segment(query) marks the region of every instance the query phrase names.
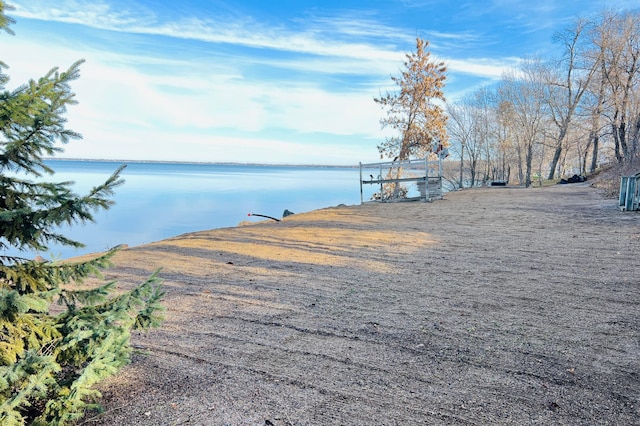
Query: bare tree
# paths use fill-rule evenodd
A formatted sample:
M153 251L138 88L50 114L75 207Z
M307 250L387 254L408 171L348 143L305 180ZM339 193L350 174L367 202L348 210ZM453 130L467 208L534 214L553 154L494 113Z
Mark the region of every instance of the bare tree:
M479 181L478 175L481 173L480 166L484 166L485 179L490 173L492 159L490 141L493 136L494 129L493 123L495 114L492 103L493 96L489 87L483 87L453 104L446 106L449 117L447 129L451 139L453 150L460 155L459 181L462 188L464 180L463 175L464 165L469 170L468 186L475 186ZM482 157L484 153L484 163Z
M468 108L468 104L462 100L452 104L447 104L447 111L449 119L447 122L447 131L450 138L450 150L459 156L459 172L458 187L464 188L464 175L465 153L467 147L470 142L471 138L473 123L473 118Z
M584 19L577 19L571 27L555 35L554 40L563 46L562 58L545 69L547 83L546 98L551 119L557 128L557 134L554 143L554 152L549 171L548 179L553 179L566 142L568 133L574 116L583 96L586 92L598 66L598 62L584 60L587 56L583 53L587 46L589 22Z
M380 120L383 128L389 127L397 131L398 135L387 138L378 148L382 158L397 158L401 160L407 159L414 155L424 155L434 150L434 145L442 144L446 146L448 142L446 127L447 118L441 105L445 104L445 97L443 91L446 78L446 65L442 62L434 62L427 49L429 45L428 41L416 38L416 51L407 55L400 77L391 77L393 82L398 86L399 90L392 93L388 92L373 100L387 110L386 116Z
M495 96L491 90L487 87L481 87L474 92L474 110L476 118L475 120L475 139L477 143L478 158L484 163L484 174L482 179L484 184L489 179L494 179L494 174L493 169L495 149L495 115L494 100Z
M482 88L475 91L468 100L469 106L469 110L471 114L473 124L471 128L472 132L470 140L467 146L467 151L469 155L470 186L475 186L479 180L478 177L478 169L479 163L482 159L482 155L488 142L489 115L488 111L487 96L488 92L486 88Z
M587 150L591 149L591 160L589 170L591 174L597 169L601 135L603 128L602 120L604 109L606 84L603 61L600 56L598 66L599 68L598 77L592 81L592 88L587 97L587 104L586 111L588 111L589 130ZM585 156L585 164L583 168L586 172L586 153Z
M631 12L621 15L609 12L604 12L598 23L596 36L593 41L602 53L600 67L603 78L607 86L607 95L605 101L605 115L610 125L614 142L615 156L619 163L629 160L636 155L638 144L637 138L640 131L640 108L637 93L640 83L640 14Z
M554 36L561 48L557 61L525 60L519 70L505 75L495 91L484 88L448 107L449 121L448 131L453 137L452 150L459 154L458 182L477 182L484 169L484 179L511 176L511 166L517 166L519 183L530 186L533 162L541 179L543 170L550 180L573 167L585 174L590 161L589 171L595 171L602 153L613 153L620 163L633 163L640 153L640 12L617 13L605 11L595 20L576 19L569 27Z
M522 63L519 74L513 72L505 74L499 89L499 96L504 108L509 110L514 120L513 124L516 128L516 142L521 160L524 156L524 170L521 183L527 187L531 186L531 181L534 147L539 141L542 134L544 109L543 95L545 84L541 74L539 61L527 60Z
M497 160L501 179L506 182L509 182L511 177L511 166L518 166L518 160L515 139L515 132L512 125L512 113L508 103L504 103L499 97L499 93L495 93L496 98L494 102L495 123L496 127L496 141L497 147L496 160ZM519 168L521 169L522 163Z

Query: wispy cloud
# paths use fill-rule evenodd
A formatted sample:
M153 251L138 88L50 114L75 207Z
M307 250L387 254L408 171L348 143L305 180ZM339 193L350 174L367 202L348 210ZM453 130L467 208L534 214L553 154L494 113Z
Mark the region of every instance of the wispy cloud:
M627 0L613 0L605 2L598 0L583 0L579 2L580 8L576 14L576 3L570 1L540 0L533 2L529 0L491 0L480 3L469 3L468 12L476 16L488 18L493 17L498 19L502 25L506 25L528 33L542 32L549 29L557 29L579 16L586 17L606 7L627 7L632 3ZM636 2L635 7L638 7Z
M17 8L12 14L22 18L78 24L101 29L117 29L132 25L140 25L145 19L146 14L134 13L130 10L117 11L110 4L101 1L61 0L52 7L50 2L39 0L30 1L14 1L13 5ZM153 19L153 15L146 15L149 20Z
M370 17L354 17L355 13L343 12L341 16L309 16L297 19L301 30L260 22L249 16L227 20L214 20L195 17L178 17L170 22L163 22L161 17L152 11L139 8L119 10L102 1L60 0L55 8L48 7L43 0L18 1L16 15L26 18L77 24L108 31L191 40L308 55L302 59L288 56L278 58L268 57L247 59L254 62L279 68L321 73L387 75L396 71L404 59L404 53L412 49L415 36L401 29L382 24ZM451 32L429 31L427 35L434 49L455 55L456 46L487 41L482 36L471 31ZM491 68L497 65L481 64L472 59L467 65L462 58L445 58L451 65L451 69L481 76L493 76L498 72ZM237 51L233 60L239 61L244 53Z
M69 146L68 153L78 156L105 156L111 150L139 160L150 152L177 160L189 155L213 161L233 161L233 156L251 155L255 160L269 158L269 144L284 158L290 150L307 157L313 142L314 157L336 160L336 152L355 160L364 159L363 151L377 156L376 145L384 136L378 122L383 113L372 98L393 85L390 75L398 75L407 52L414 50L416 34L429 40L434 57L448 63L452 94L460 97L464 91L498 80L504 72L517 66L516 51L504 53L498 33L490 31L494 24L526 30L526 24L548 13L553 3L544 0L531 19L520 15L526 3L517 1L504 10L503 0L459 3L442 21L437 19L444 6L433 0L399 0L387 7L404 7L403 14L385 13L379 6L357 10L347 8L331 9L299 7L295 13L276 18L263 10L240 10L237 3L205 2L208 7L218 6L220 13L195 13L194 4L203 2L182 2L176 7L149 8L143 0L11 0L17 9L11 15L31 23L31 38L19 35L3 48L3 57L12 67L10 75L18 81L42 75L52 65L66 66L79 58L87 58L80 80L73 85L81 105L69 111L70 124L92 142Z
M412 42L414 38L405 34L405 30L398 27L383 24L377 20L375 14L368 16L360 11L350 11L341 11L340 16L312 16L305 19L298 19L297 21L314 32L330 34L336 36L345 36L389 41L393 40L397 41Z
M522 59L518 58L505 58L501 60L489 59L472 59L474 58L464 60L452 59L447 60L447 64L450 71L463 74L486 77L496 81L501 78L505 72L517 68Z
M42 0L32 0L28 2L16 2L16 10L14 15L25 18L76 24L103 30L137 34L156 35L214 43L220 43L322 56L329 56L388 61L397 60L398 52L391 48L378 48L376 44L359 42L347 42L326 36L334 31L339 35L347 35L388 36L391 29L369 21L358 21L341 18L320 18L307 22L303 31L296 31L283 26L262 23L248 16L231 20L193 17L177 17L169 22L163 22L162 18L150 10L140 9L115 10L109 4L102 2L71 0L60 0L54 9ZM322 37L319 28L329 25L322 30Z
M193 64L177 64L169 58L167 62L180 69L173 73L150 74L130 66L123 66L124 60L113 61L114 54L104 55L100 52L57 49L42 42L36 44L16 39L3 52L11 58L18 58L21 51L28 51L46 64L41 70L34 70L28 61L10 60L13 80L17 83L37 77L55 64L67 65L80 57L88 59L82 68L82 78L73 84L81 105L71 109L69 115L71 127L95 141L100 140L111 146L110 140L130 139L129 135L142 132L155 133L155 129L166 128L165 133L179 139L179 134L207 130L215 134L216 129L231 129L248 135L274 128L282 128L300 134L322 133L329 132L336 135L358 134L373 138L379 137L378 109L372 100L373 92L358 89L326 90L306 82L273 82L244 78L239 74L215 72L204 74L199 70L190 68ZM137 143L147 147L149 152L153 151L154 139ZM155 58L155 65L165 69L161 58ZM98 134L98 129L112 129L102 134Z

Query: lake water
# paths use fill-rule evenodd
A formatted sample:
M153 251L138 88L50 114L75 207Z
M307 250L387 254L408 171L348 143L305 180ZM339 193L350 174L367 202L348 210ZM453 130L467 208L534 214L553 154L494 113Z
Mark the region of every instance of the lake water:
M48 253L37 253L48 259L66 258L87 253L102 251L119 244L133 246L156 241L185 233L215 228L232 227L243 221L256 221L265 219L248 217L248 213L262 214L280 218L285 209L298 213L341 204L351 205L360 203L359 168L322 167L153 163L129 163L122 174L127 183L117 189L114 199L116 203L111 209L94 214L96 222L63 229L63 235L87 245L82 250L52 244ZM57 172L48 181L75 181L75 193L83 194L93 187L105 181L121 163L113 162L52 160L46 162ZM21 252L24 257L31 257L37 254Z

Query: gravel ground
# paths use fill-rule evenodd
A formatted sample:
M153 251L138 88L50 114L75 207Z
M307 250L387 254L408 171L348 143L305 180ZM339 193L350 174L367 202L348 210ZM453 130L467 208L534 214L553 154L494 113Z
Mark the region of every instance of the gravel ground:
M640 424L640 213L618 211L616 200L607 199L586 183L541 188L485 188L449 193L441 201L335 207L291 216L284 220L194 233L121 251L107 274L124 288L141 281L161 266L166 290L166 320L161 328L131 338L136 351L132 364L101 385L105 414L87 416L84 425L401 425Z

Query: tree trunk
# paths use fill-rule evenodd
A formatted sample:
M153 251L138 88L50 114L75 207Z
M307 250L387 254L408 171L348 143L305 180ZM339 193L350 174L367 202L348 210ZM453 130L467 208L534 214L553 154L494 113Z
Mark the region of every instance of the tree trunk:
M617 129L618 130L620 147L622 151L622 155L625 161L629 159L629 153L627 141L626 126L626 124L624 120L622 120L619 125Z
M533 143L529 142L527 147L526 160L525 184L527 188L531 186L531 175L532 167L533 147Z
M524 171L522 157L522 150L520 146L518 146L517 151L517 156L518 160L517 164L518 168L518 181L520 185L524 184Z
M623 162L624 158L621 152L620 143L620 136L618 132L617 125L614 123L611 124L612 128L612 133L614 141L614 154L616 158L618 163L620 164Z
M638 152L638 146L640 142L640 113L639 113L636 119L635 127L633 131L633 134L631 138L632 142L632 147L631 154L632 160L635 158Z
M554 154L550 167L548 178L550 180L554 179L557 166L563 152L563 146L567 131L568 123L563 123L563 127L560 129Z
M460 161L459 180L459 186L461 189L464 188L463 183L463 176L464 158L464 154L465 146L463 145L462 144Z
M563 149L561 145L557 145L554 154L550 167L548 178L550 180L554 179L555 175L556 168L559 162Z
M475 161L472 161L471 165L470 163L470 186L471 188L475 186L475 180L476 170Z
M599 145L599 137L597 133L594 133L591 139L593 147L592 156L591 160L590 173L592 173L596 170L597 166L598 153Z

